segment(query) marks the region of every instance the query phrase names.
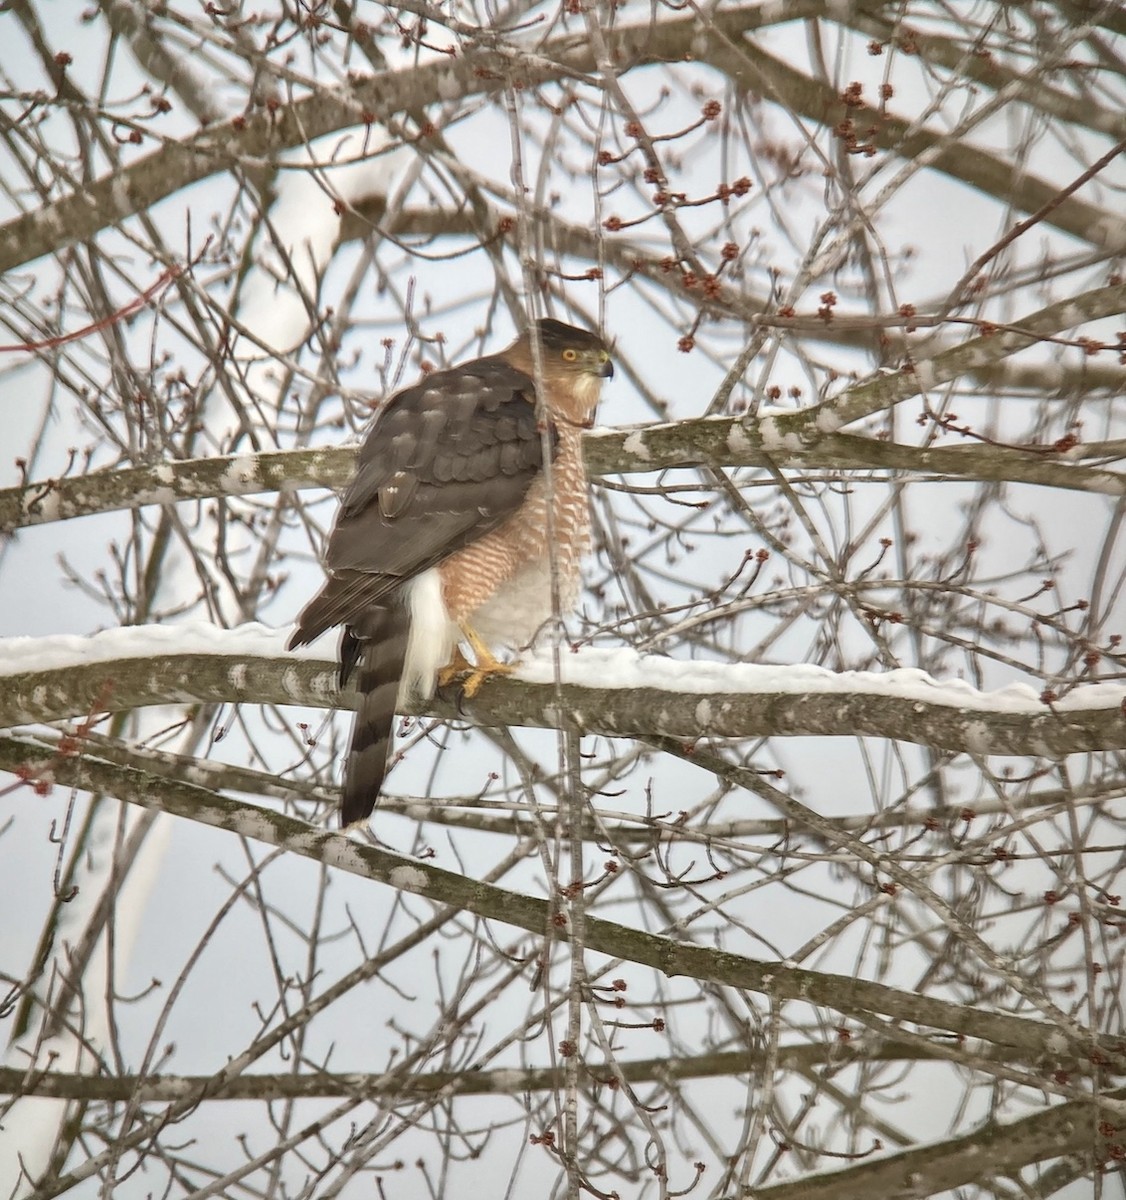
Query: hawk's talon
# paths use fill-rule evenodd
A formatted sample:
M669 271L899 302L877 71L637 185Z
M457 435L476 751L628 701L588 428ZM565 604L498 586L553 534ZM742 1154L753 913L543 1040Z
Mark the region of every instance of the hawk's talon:
M461 683L462 691L464 696L471 699L475 696L485 682L494 677L511 675L516 669L516 665L504 663L497 660L490 655L487 662L479 662L472 667Z
M492 677L510 675L516 667L499 661L478 634L470 625L463 623L460 628L473 651L475 662L470 666L458 647L446 671L452 671L450 678L465 676L461 680L462 691L464 696L471 699L475 696L485 682Z
M438 671L437 680L440 687L447 687L460 677L475 670L473 666L461 651L460 646L456 646L449 662Z

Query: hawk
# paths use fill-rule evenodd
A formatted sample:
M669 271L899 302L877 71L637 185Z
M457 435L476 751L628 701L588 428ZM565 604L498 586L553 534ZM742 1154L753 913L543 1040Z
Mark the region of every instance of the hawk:
M408 700L430 698L440 677L444 683L469 666L458 647L466 641L476 658L464 688L471 696L485 677L508 669L494 658L490 645L525 646L553 612L553 567L562 607L572 607L578 598L580 560L590 541L589 492L581 454L581 432L592 424L603 381L614 375L609 350L599 335L544 318L502 352L430 374L394 396L381 409L360 450L356 474L344 494L324 555L328 579L299 615L288 649L308 643L333 626L342 626L339 676L342 688L354 673L360 697L344 774L341 820L344 827L371 815L385 777L395 711ZM537 413L537 378L543 407ZM552 455L545 471L545 445Z

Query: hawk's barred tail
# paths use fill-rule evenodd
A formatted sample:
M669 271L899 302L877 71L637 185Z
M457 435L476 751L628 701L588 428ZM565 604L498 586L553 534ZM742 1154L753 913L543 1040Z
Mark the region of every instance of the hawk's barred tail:
M357 685L360 697L353 725L351 745L345 767L340 822L345 826L369 816L375 807L386 771L400 682L403 675L409 628L409 614L403 605L395 603L390 606L371 610L345 631L343 651L345 667L349 654L358 666Z

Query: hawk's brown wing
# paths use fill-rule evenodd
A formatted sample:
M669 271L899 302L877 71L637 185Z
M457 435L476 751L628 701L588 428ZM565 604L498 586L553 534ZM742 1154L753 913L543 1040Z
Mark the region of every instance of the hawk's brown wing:
M289 647L310 642L331 626L354 623L406 582L492 530L518 511L543 462L543 441L536 419L533 380L496 356L432 374L420 383L395 395L379 414L361 449L356 475L346 491L324 557L330 575L320 593L302 610Z

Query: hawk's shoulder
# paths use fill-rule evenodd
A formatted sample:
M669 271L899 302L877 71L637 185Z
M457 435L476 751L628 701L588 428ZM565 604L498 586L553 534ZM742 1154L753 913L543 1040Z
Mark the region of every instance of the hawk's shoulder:
M360 450L356 475L342 498L343 515L355 514L377 500L380 490L408 478L414 485L479 482L537 471L542 465L542 436L536 420L534 382L525 374L496 355L460 366L432 372L414 385L395 394L379 412Z

